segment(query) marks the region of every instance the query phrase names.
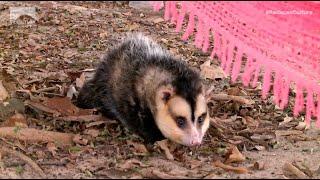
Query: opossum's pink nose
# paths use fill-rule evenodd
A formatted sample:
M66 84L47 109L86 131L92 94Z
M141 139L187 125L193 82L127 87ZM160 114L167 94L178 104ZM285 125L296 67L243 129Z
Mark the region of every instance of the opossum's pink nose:
M192 146L197 146L201 144L201 140L199 139L194 139L196 140L192 140L191 143Z

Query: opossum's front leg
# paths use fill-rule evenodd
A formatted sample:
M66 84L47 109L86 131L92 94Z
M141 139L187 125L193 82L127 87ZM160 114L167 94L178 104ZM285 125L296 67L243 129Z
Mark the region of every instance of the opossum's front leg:
M152 144L156 141L158 141L164 139L164 137L158 128L155 123L155 121L150 111L149 110L145 110L143 113L139 113L140 126L139 129L141 135L144 139L146 143L150 143Z
M120 112L118 117L119 119L123 124L125 126L130 130L138 135L143 138L146 143L150 143L152 144L156 141L161 140L164 138L162 134L156 125L150 110L147 110L142 108L136 103L135 105L131 106L130 105L126 108L123 107L119 108L127 111L123 112ZM125 116L121 116L124 115L125 113Z
M102 115L110 119L119 120L119 114L114 104L115 104L115 102L111 95L107 91L100 99L101 105L102 106L98 107L99 113L100 111Z

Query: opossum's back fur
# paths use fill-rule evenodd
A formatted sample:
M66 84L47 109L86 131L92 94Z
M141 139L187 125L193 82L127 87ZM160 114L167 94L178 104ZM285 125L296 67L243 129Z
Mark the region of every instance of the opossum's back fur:
M194 107L195 99L201 90L199 74L192 70L181 60L177 60L166 51L150 39L141 34L133 34L127 38L118 46L106 54L99 66L94 77L84 85L79 94L77 101L77 106L84 108L98 108L105 116L119 120L131 130L142 136L146 141L153 142L164 138L160 131L157 127L153 115L155 108L155 94L158 87L162 85L171 84L174 88L177 94L183 97Z

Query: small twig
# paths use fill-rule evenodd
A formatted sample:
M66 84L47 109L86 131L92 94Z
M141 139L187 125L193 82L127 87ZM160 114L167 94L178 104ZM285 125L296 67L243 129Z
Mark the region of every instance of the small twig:
M160 171L156 169L154 169L150 172L156 177L154 178L165 179L188 179L188 177L177 175L170 175Z
M305 174L305 173L301 171L290 163L288 163L288 162L284 164L283 169L284 170L288 171L292 173L298 177L299 178L305 179L309 177Z
M12 167L23 166L27 163L23 161L19 161L21 162L9 162L5 163L6 168L7 167Z
M42 81L44 79L35 79L31 80L23 84L24 85L32 84L33 83Z
M71 116L59 117L57 118L58 120L69 121L87 122L94 122L100 120L101 120L101 116L99 115L82 115L78 116Z
M47 92L52 91L56 89L56 87L47 87L49 88L45 88L39 89L35 91L31 91L31 92L36 93Z
M220 160L218 160L214 162L213 165L217 167L219 167L227 171L232 171L236 173L241 174L248 173L248 169L243 167L235 167L228 165L223 164Z
M90 69L85 69L81 71L83 72L93 72L97 70L93 68L88 68Z
M276 136L281 137L279 136L283 136L298 135L303 134L303 131L295 130L276 130L275 132Z
M61 97L65 97L65 95L55 93L43 92L41 92L45 95L48 95Z
M219 129L223 131L225 131L225 133L232 134L233 134L232 131L219 124L216 120L217 119L211 118L210 119L210 124L214 127Z
M42 178L45 178L46 176L42 169L31 159L27 156L20 152L16 151L12 149L9 149L5 147L1 147L0 150L1 153L4 154L10 154L18 157L22 160L26 162L28 164L36 171L37 171Z
M240 96L236 96L224 94L213 94L208 97L208 100L225 101L232 100L236 102L238 102L242 104L246 104L249 105L255 103L252 100L246 99L245 98Z
M17 92L26 93L30 95L31 93L31 91L29 90L23 89L19 89L15 91Z
M63 160L65 161L56 161L42 162L37 163L40 165L46 165L51 166L49 165L59 166L63 166L67 164L68 163L67 160Z
M86 128L92 127L93 126L97 126L103 124L109 124L105 121L95 121L97 122L93 122L86 124ZM116 121L115 120L114 124L118 123Z
M241 130L236 133L237 134L239 135L247 133L256 134L268 133L273 132L273 129L271 128L255 129L250 129L246 128L246 129Z
M215 86L213 84L206 90L205 95L207 98L215 88Z
M62 146L71 145L73 142L74 134L66 133L55 132L51 131L39 130L31 128L21 128L21 129L14 127L1 127L0 130L0 137L11 138L18 139L23 141L36 142L57 142L57 144Z

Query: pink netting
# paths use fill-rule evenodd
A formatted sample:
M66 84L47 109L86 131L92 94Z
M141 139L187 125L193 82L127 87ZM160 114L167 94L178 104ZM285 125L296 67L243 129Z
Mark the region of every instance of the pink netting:
M274 101L280 108L284 108L288 102L288 96L290 88L295 87L296 98L295 96L294 116L297 116L301 111L306 110L306 122L309 123L313 115L317 117L317 126L320 126L320 47L320 3L316 2L229 2L199 1L183 2L166 1L165 8L164 18L176 24L176 31L179 32L182 28L183 21L187 20L187 26L182 37L183 40L187 40L195 31L195 46L206 52L213 46L211 57L217 55L225 72L230 75L233 82L237 80L241 73L241 80L245 86L249 85L256 86L260 75L263 75L262 97L266 98L273 84ZM291 14L271 14L271 10L275 10L285 12L291 11ZM161 2L154 2L155 11L161 9ZM243 54L246 54L247 60L243 61ZM213 35L213 44L210 39Z

